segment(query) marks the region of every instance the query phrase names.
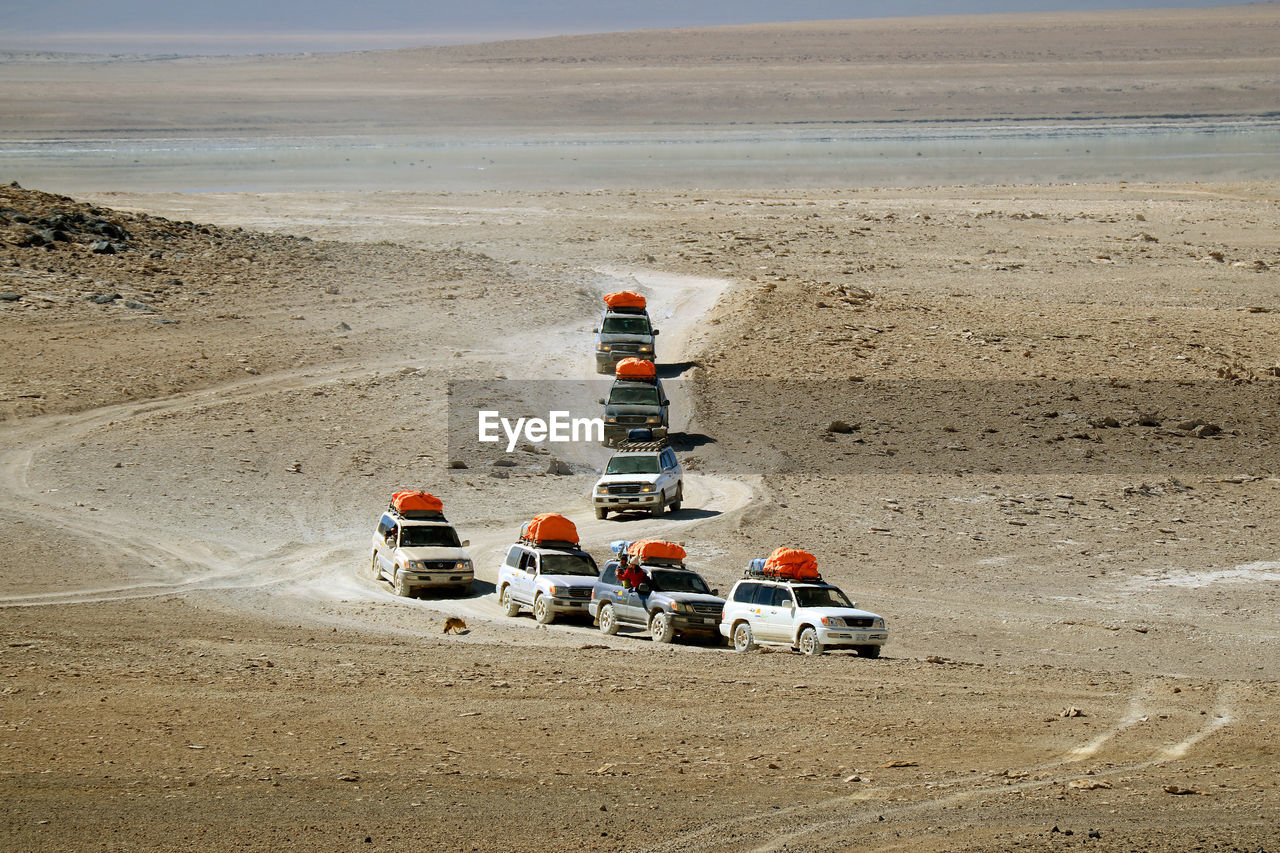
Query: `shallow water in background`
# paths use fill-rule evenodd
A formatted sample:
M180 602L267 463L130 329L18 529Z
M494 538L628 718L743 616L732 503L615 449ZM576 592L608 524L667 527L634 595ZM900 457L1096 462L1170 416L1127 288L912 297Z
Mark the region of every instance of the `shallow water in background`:
M646 189L759 189L1113 181L1260 180L1280 178L1280 120L1095 125L820 126L673 130L623 134L460 139L362 138L283 138L51 140L0 143L0 178L51 191L236 191L393 190L408 191Z

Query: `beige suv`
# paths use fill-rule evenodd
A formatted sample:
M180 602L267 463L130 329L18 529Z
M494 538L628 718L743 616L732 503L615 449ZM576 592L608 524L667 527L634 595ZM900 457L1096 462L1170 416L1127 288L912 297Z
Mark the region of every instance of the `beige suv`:
M460 541L453 527L441 516L427 519L407 518L390 509L382 514L372 540L371 574L375 580L387 579L398 596L413 597L428 589L451 590L464 593L470 590L473 579L473 563L465 549L470 543L466 540Z

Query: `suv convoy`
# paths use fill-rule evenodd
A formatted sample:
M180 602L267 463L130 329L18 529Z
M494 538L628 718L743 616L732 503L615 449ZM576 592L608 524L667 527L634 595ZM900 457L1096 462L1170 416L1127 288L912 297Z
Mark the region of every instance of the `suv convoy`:
M405 490L394 493L387 511L383 512L372 540L371 574L375 580L387 578L398 596L412 597L429 588L446 588L464 592L469 591L473 578L473 563L465 549L470 543L465 540L460 542L454 529L444 517L442 501L426 492Z
M683 470L673 450L662 441L628 441L620 444L609 460L600 478L595 484L592 497L596 518L605 519L610 511L646 510L654 517L661 515L666 507L679 510L683 499Z
M543 513L522 526L518 541L510 547L499 571L498 584L499 601L506 615L515 617L522 608L530 608L538 624L548 624L561 614L585 612L599 571L593 558L580 548L576 526L565 516L553 513Z
M620 626L631 626L646 629L655 642L670 643L676 637L715 637L725 600L712 590L698 573L684 566L685 550L675 543L652 540L629 542L619 540L609 546L619 559L608 561L594 587L588 610L602 632L609 635L616 634Z
M608 294L604 297L606 308L600 324L596 329L596 369L598 373L613 373L615 364L622 359L633 357L649 361L655 360L655 337L658 333L657 329L652 328L644 297L631 291L621 291Z
M817 571L816 559L806 552L780 548L766 560L752 560L742 580L737 581L726 601L719 629L739 653L753 650L758 642L791 646L806 655L817 655L829 648L852 648L862 657L877 658L888 637L885 620L876 614L858 609L838 587L823 581Z
M607 446L614 446L626 439L631 429L648 429L653 438L664 438L668 435L669 413L669 402L653 362L629 358L619 362L616 368L616 377L603 404L604 436L603 443Z

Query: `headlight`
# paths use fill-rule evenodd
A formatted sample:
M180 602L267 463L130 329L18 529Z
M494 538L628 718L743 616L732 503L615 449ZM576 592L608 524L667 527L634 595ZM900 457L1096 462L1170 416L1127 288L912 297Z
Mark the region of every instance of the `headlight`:
M650 424L658 424L662 421L660 416L648 416L645 421Z
M839 621L831 617L823 616L819 618L823 626L831 627Z
M454 568L455 571L461 571L470 570L471 564L469 560L461 560L456 562Z
M602 495L608 495L608 486L601 485L603 486L597 486L596 493Z
M606 344L598 344L598 351L603 352L609 352L611 349L610 345Z
M654 487L651 485L644 485L638 490L642 493L651 493L654 491Z
M689 606L680 602L672 602L671 606L673 611L680 611L690 607Z
M647 345L642 345L638 347L638 352L647 353L652 351L652 347Z
M552 597L556 596L560 593L560 588L554 585L549 587L549 592Z
M403 569L409 569L413 564L408 559L404 557L400 557L397 561L398 565Z
M882 629L886 627L884 619L880 617L876 617L873 621L873 628Z
M617 419L615 415L606 415L605 420L608 423L616 423Z

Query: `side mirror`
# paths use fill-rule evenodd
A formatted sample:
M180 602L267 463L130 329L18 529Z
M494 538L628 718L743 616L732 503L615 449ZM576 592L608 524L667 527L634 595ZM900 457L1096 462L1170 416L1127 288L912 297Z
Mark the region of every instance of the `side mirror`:
M596 401L598 405L606 405L606 400L603 398L601 398Z
M636 589L637 593L641 596L646 596L650 594L651 588L649 584L645 583L640 583Z
M655 328L655 329L652 330L652 334L656 337L659 333L659 330Z
M669 406L669 400L664 398L661 402L661 406Z
M465 539L461 541L461 548L465 548L469 547L470 543L469 539Z
M594 334L598 334L599 332L599 328L593 328L592 331Z
M712 588L710 594L717 597L721 594L718 588Z

